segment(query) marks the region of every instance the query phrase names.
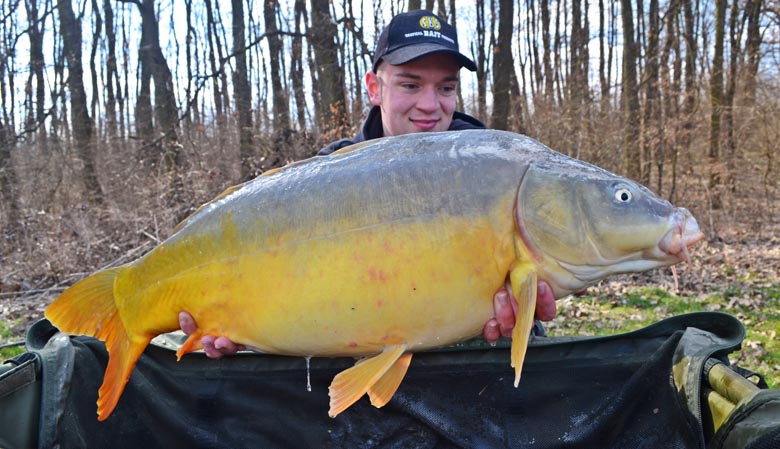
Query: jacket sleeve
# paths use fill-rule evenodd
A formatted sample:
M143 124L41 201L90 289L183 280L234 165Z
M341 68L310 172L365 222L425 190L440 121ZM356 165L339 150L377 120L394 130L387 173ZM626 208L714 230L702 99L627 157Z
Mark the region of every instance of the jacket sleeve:
M345 138L346 139L341 139L333 142L327 145L318 151L316 155L319 156L326 156L340 149L355 143L353 139L349 139Z

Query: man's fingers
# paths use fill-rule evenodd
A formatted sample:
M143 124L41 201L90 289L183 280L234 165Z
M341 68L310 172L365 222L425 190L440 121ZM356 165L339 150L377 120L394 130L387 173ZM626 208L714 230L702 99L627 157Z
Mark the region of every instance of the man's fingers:
M483 331L483 338L490 343L495 343L499 339L500 335L500 331L498 322L494 319L490 319L486 324Z
M495 320L498 325L500 335L507 337L511 337L515 322L515 310L516 305L513 306L510 294L506 289L502 288L494 296L494 302Z
M181 330L186 334L190 335L197 330L197 325L194 319L191 314L185 311L179 312L179 321Z
M215 343L216 337L210 335L206 335L202 337L201 341L203 348L204 353L210 358L214 359L218 359L222 357L223 353L215 347Z
M222 355L230 355L234 354L244 347L235 343L226 337L219 337L215 340L214 345L215 349L219 350Z
M543 281L539 281L537 285L536 319L544 321L549 321L555 318L557 310L555 298L552 290L547 283Z

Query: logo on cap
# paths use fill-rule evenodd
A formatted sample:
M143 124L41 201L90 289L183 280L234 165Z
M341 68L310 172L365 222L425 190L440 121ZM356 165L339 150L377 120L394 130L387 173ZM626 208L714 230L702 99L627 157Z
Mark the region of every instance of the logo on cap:
M429 29L437 30L441 30L441 22L436 17L432 16L422 16L419 21L420 27L426 30L431 30Z

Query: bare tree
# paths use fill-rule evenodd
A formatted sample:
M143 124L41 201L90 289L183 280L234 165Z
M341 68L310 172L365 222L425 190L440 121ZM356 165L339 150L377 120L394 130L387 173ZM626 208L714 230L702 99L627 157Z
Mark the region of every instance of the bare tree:
M301 22L303 21L304 28L306 24L306 4L305 0L295 0L294 8L295 24L295 34L292 40L291 65L291 83L296 106L296 117L299 130L306 128L306 107L305 94L303 80L304 74L302 49L303 51L303 43Z
M540 5L541 9L542 29L543 55L544 86L544 97L546 105L550 105L554 104L553 84L553 74L550 53L550 23L549 0L541 0Z
M158 130L166 144L161 148L163 162L167 170L174 170L179 164L179 149L177 132L178 120L178 112L173 85L171 72L160 47L159 26L155 14L154 0L121 0L121 1L135 4L138 8L142 19L142 30L139 51L139 56L141 68L141 91L138 96L136 108L136 120L137 132L142 133L140 137L148 141L158 141L152 133L151 102L150 93L150 80L154 79L154 115Z
M93 123L89 114L86 95L83 82L82 56L81 47L82 39L81 24L74 15L70 0L59 0L57 8L59 13L63 43L63 49L66 56L68 69L68 88L70 93L71 117L71 125L73 129L74 146L83 166L82 177L88 199L96 203L102 203L104 194L98 180L93 151Z
M44 68L45 64L43 50L43 42L45 27L45 16L42 17L39 10L38 0L26 0L25 5L29 24L28 31L30 46L30 56L29 63L30 71L28 83L28 89L32 91L33 78L35 82L33 107L31 107L26 126L28 130L36 130L39 137L39 144L42 148L46 148L46 129L44 125L45 115L45 87Z
M624 42L623 53L622 79L623 85L622 98L624 121L624 132L623 149L627 177L638 180L642 179L641 164L641 153L638 146L639 138L639 105L636 66L638 55L634 39L634 21L631 0L621 0L621 10L623 29L623 38Z
M15 187L17 184L17 179L16 172L11 159L11 150L15 146L13 137L10 130L4 126L2 117L0 117L0 197L2 200L0 207L0 212L5 212L4 219L0 221L2 225L4 221L6 225L12 226L18 221L20 209ZM2 69L2 62L0 62L0 69Z
M494 46L492 95L493 93L493 107L490 122L492 128L508 130L508 118L510 114L511 83L510 78L510 72L514 73L514 67L511 46L512 42L514 11L514 0L501 0L499 4L498 23L498 32Z
M641 181L645 184L649 184L651 164L654 156L663 157L663 151L658 151L662 146L663 138L662 134L663 130L661 122L661 109L659 103L660 95L659 86L660 28L659 5L658 0L650 0L648 15L648 24L646 44L646 61L643 79L643 84L645 88L645 98L643 126L642 177Z
M114 12L111 4L111 0L104 0L103 7L105 18L105 31L107 43L106 68L105 78L106 86L106 102L105 107L107 135L110 141L117 136L117 101L115 92L114 81L116 80L117 84L116 88L119 88L116 58L116 36L114 24Z
M343 135L348 127L348 117L347 113L344 80L344 74L337 56L338 52L337 31L335 23L329 9L329 2L325 0L311 0L311 15L312 25L310 29L310 44L314 51L316 60L316 69L318 81L318 91L322 108L320 127L329 140Z
M720 156L720 141L723 92L723 63L724 55L725 23L727 0L716 0L715 36L714 49L710 80L710 104L711 108L710 121L709 158L710 166L709 187L711 195L711 204L714 209L721 209L722 203L720 188L723 178L721 171Z
M289 107L289 102L287 96L287 92L283 89L281 77L283 57L282 50L282 42L278 33L278 29L276 23L278 4L277 0L264 0L264 17L270 57L269 56L270 68L271 88L273 112L273 127L274 133L280 135L289 131L290 124Z
M760 18L765 0L747 0L745 7L745 13L748 21L747 26L745 50L747 57L747 62L745 70L745 95L747 106L753 106L755 98L757 82L757 75L761 57L761 45L762 39Z
M659 62L661 91L658 114L660 118L659 127L659 142L655 158L656 168L656 189L659 194L663 191L662 186L664 175L665 158L667 154L671 155L671 160L676 161L678 150L676 139L679 108L681 69L680 42L678 30L680 4L679 0L671 0L665 15L665 39ZM669 131L664 131L664 123L669 124ZM674 61L669 62L674 52Z
M722 118L725 137L726 157L726 178L725 182L728 188L733 192L736 190L736 182L735 163L737 148L735 136L734 109L734 100L737 81L739 60L742 53L740 46L743 24L739 20L739 1L733 1L731 7L731 12L729 22L729 33L730 55L728 67L728 75L723 98L722 113Z
M472 54L476 62L477 69L476 73L477 83L477 116L484 121L487 116L487 76L488 54L485 50L486 24L485 19L485 7L484 0L476 0L476 39L472 46Z
M233 54L235 58L235 70L233 74L233 84L236 108L238 118L240 170L242 179L247 178L252 173L254 164L253 159L255 152L253 146L253 123L251 109L251 92L248 77L243 0L231 0L232 10L232 16Z

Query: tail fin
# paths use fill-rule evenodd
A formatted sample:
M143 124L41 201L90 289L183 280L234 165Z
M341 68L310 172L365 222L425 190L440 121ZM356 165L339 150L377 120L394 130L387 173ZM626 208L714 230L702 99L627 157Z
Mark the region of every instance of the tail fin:
M124 325L116 307L113 291L114 280L122 267L117 267L99 272L75 284L60 295L45 311L45 316L60 330L67 333L93 336L105 342L109 355L109 359L102 385L99 390L98 407L98 420L103 421L112 413L123 391L138 358L152 338L144 335L130 335Z

